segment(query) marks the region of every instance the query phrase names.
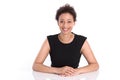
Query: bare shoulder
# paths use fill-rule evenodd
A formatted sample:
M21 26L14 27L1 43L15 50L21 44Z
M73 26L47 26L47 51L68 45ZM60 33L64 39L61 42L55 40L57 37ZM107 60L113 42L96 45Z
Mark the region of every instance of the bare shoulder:
M86 40L83 45L81 51L84 56L88 62L89 63L97 63L96 59L90 46L87 40Z
M43 63L46 58L48 54L50 49L48 40L46 39L45 39L40 49L36 58L35 62L39 63Z
M48 39L44 39L46 40L44 41L40 50L41 53L48 53L50 49L50 48L49 44Z
M89 44L87 40L86 39L82 47L81 51L83 52L85 50L91 49Z
M44 46L49 47L49 43L47 37L44 41L42 46Z

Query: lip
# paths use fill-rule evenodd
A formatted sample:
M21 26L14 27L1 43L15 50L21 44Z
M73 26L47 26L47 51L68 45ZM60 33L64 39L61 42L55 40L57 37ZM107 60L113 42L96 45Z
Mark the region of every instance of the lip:
M68 31L68 29L63 29L64 31Z
M70 30L68 29L63 29L62 28L63 32L66 32Z

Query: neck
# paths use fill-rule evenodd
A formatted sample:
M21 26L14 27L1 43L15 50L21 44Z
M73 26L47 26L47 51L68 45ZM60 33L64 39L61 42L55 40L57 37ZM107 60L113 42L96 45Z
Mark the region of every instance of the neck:
M72 35L74 35L72 33L66 34L64 34L60 33L60 37L64 38L68 38Z
M71 33L67 34L64 34L60 33L58 37L59 37L59 40L65 43L68 43L72 41L74 37L75 36Z

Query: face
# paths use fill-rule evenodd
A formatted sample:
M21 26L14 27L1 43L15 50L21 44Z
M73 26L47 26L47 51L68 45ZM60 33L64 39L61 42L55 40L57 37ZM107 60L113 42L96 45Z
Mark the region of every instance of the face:
M60 29L62 34L67 34L71 33L71 31L75 23L73 17L70 13L64 13L60 15L58 21L58 25Z

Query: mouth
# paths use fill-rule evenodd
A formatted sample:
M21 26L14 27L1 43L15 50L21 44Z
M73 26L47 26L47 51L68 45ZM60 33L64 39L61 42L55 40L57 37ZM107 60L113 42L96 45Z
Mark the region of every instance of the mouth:
M70 29L65 28L61 29L65 32L66 32Z

